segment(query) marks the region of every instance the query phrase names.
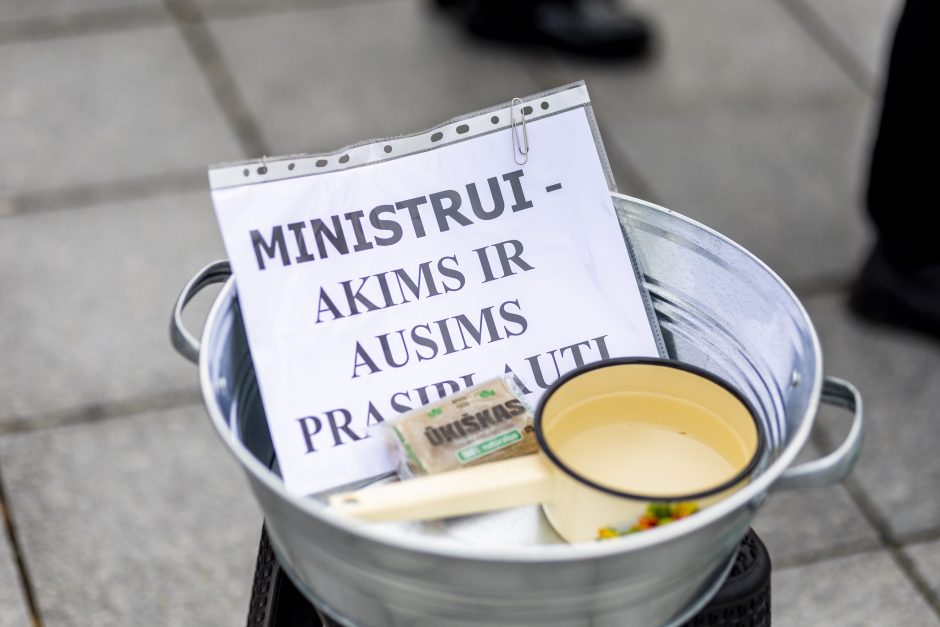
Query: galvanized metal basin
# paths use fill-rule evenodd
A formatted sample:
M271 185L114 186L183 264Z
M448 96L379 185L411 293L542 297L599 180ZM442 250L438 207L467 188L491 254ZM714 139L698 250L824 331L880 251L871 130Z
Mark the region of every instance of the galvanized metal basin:
M268 532L282 565L300 589L342 623L364 627L456 627L538 625L557 627L652 625L678 622L702 605L721 583L734 550L771 489L823 485L840 480L853 466L862 442L862 407L858 392L847 382L823 378L820 348L810 319L790 289L758 259L727 238L683 216L636 199L615 195L619 216L632 237L671 357L708 369L734 384L756 409L765 428L767 456L749 485L724 501L673 525L609 541L568 545L558 541L534 507L494 515L427 524L353 524L335 517L319 499L289 496L280 480L246 342L234 284L224 261L208 267L194 277L181 293L170 328L174 346L197 364L207 411L223 442L241 464L265 516ZM791 469L791 464L809 436L820 401L840 406L851 412L853 424L845 443L825 458ZM183 328L180 315L189 299L207 284L226 281L210 312L200 342Z

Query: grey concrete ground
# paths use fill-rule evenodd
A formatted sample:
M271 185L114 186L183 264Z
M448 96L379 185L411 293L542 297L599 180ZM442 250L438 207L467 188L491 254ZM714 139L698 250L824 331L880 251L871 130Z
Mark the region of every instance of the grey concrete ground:
M204 177L206 164L290 152L324 150L361 139L419 129L466 111L581 78L587 79L621 190L664 204L724 232L763 258L788 281L806 305L821 337L827 372L852 380L864 393L870 428L866 449L855 472L839 486L772 496L755 523L774 560L773 616L775 625L940 625L940 367L938 343L856 322L844 310L846 287L870 240L859 202L886 52L899 0L848 2L793 0L642 1L661 33L657 56L644 65L601 66L542 52L486 47L470 42L419 0L173 0L0 0L0 411L0 625L231 625L244 623L261 517L239 472L210 431L199 399L195 370L171 351L165 334L169 308L182 284L201 264L223 256ZM841 440L847 416L823 412L807 460Z

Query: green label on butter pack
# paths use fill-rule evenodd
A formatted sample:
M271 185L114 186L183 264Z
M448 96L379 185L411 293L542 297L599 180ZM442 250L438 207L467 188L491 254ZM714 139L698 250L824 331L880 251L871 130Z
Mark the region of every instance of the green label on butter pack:
M462 463L467 463L485 455L515 443L521 440L523 436L518 430L511 430L488 439L476 444L461 449L456 452L457 459Z

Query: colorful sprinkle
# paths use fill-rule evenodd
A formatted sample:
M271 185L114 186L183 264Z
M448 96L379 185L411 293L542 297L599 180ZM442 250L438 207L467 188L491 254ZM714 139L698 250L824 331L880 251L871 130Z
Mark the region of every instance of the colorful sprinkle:
M639 517L635 524L622 527L606 527L598 529L597 540L603 540L614 538L657 527L663 526L696 513L699 509L698 505L693 502L663 503L649 503L646 512Z

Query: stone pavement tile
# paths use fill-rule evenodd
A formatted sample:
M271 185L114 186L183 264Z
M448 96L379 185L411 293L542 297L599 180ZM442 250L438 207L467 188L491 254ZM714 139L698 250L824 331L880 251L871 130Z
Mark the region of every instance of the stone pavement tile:
M911 544L905 547L905 553L913 560L919 571L926 579L935 595L940 596L940 539L930 542Z
M19 579L17 573L11 548L4 532L0 537L0 627L18 627L29 623L28 614Z
M206 263L225 256L207 192L123 203L0 218L0 321L0 399L0 430L12 417L65 410L78 406L197 388L196 368L176 354L169 344L168 325L173 303L186 281ZM202 321L192 322L194 331Z
M842 296L821 296L808 299L804 302L820 337L827 374L846 379L857 385L863 397L867 432L863 450L853 475L864 488L894 533L901 535L936 529L940 520L940 500L937 489L940 484L940 458L937 454L937 445L940 440L940 423L937 419L937 408L940 404L940 346L935 342L916 335L874 327L856 320L847 313ZM821 415L819 422L834 443L841 442L850 424L844 412Z
M204 168L206 164L242 158L240 149L205 81L176 29L169 26L97 35L4 45L0 60L0 147L0 195L111 181L124 178Z
M626 124L639 122L635 116L654 114L665 115L683 110L697 112L707 108L733 106L737 108L767 106L782 108L843 99L857 94L856 88L783 8L774 3L755 3L744 0L716 0L706 3L690 3L679 0L644 0L633 4L650 18L656 29L657 42L654 55L648 62L635 64L599 64L563 57L566 73L586 80L595 100L603 103L612 121Z
M890 625L911 625L924 626L940 624L927 604L885 550L835 559L801 567L774 570L772 577L772 614L774 627L803 627L809 625L836 627Z
M848 4L835 0L828 0L823 2L811 2L811 7L823 20L828 28L832 30L862 63L872 77L877 77L878 83L885 74L896 23L903 5L903 0L879 0Z
M819 488L772 492L759 511L752 526L767 547L775 567L784 567L793 563L813 559L821 554L842 551L853 551L877 548L879 543L876 533L866 521L844 488L840 485ZM797 459L796 464L818 459L821 455L813 444L809 442Z
M869 107L860 99L826 107L766 109L711 109L670 116L645 116L617 126L608 125L607 147L627 154L660 203L720 231L752 252L795 287L833 277L843 278L856 266L866 245L866 225L859 199L860 164L866 157L865 139ZM596 109L608 111L603 100Z
M872 105L782 8L774 4L721 0L705 5L667 1L648 4L645 11L658 22L661 39L658 54L646 64L633 67L599 66L568 60L563 64L567 78L586 78L609 150L625 155L659 202L721 231L759 256L788 281L797 284L845 274L858 260L867 235L859 201L867 155Z
M35 18L48 18L61 19L80 12L108 9L159 5L161 0L83 0L79 4L73 0L32 0L25 2L18 0L0 0L0 20Z
M201 405L180 410L149 413L87 425L37 431L0 438L0 456L7 493L45 625L244 625L262 520L242 473L213 432Z
M430 3L414 0L354 4L243 19L211 21L211 31L216 35L224 56L246 101L274 153L322 152L371 138L417 131L469 111L541 90L522 67L526 55L471 43L452 24L429 8Z

